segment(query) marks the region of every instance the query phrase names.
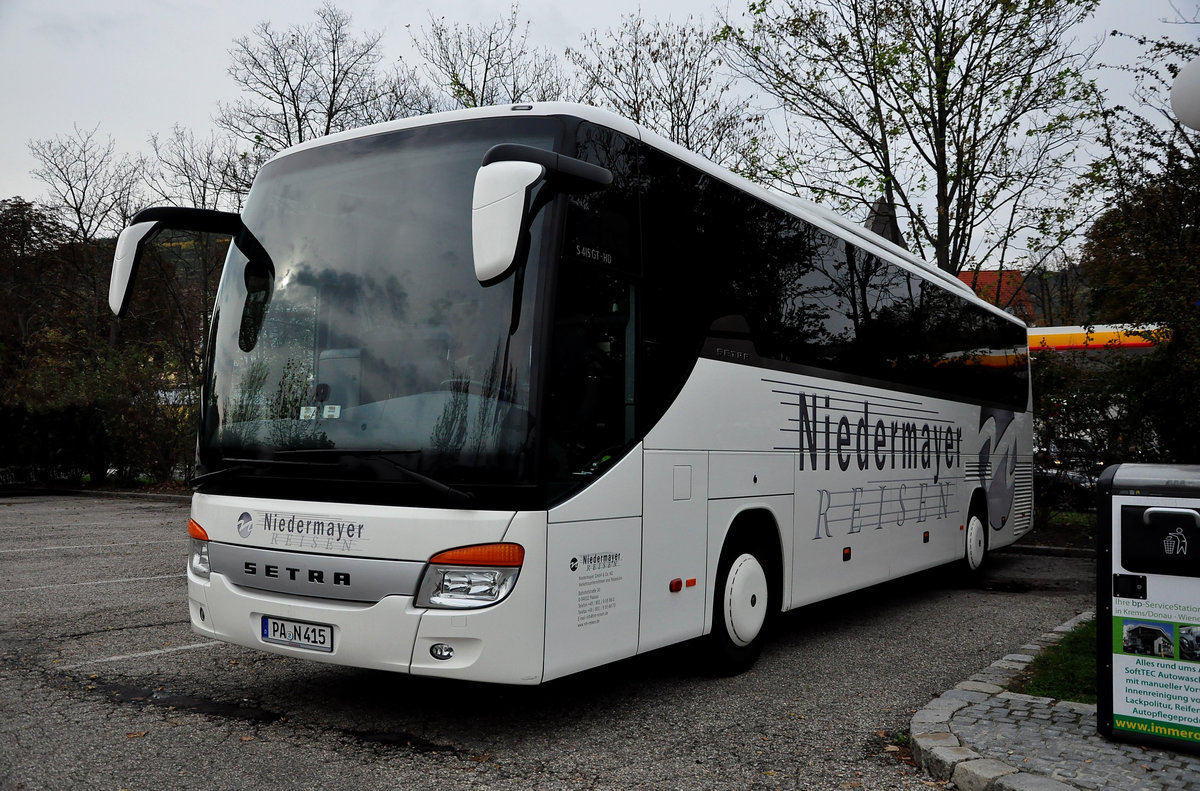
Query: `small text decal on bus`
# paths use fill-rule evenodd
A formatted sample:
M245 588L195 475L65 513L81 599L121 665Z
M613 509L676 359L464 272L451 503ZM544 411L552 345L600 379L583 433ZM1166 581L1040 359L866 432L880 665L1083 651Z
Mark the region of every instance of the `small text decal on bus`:
M592 571L617 567L621 561L621 552L603 552L601 553L584 553L571 559L571 571Z
M586 247L582 245L576 244L575 249L576 256L607 265L612 265L614 259L611 253L594 248Z
M604 552L580 553L572 557L570 563L571 570L577 573L577 601L576 628L584 628L599 625L617 606L617 592L623 579L618 570L621 564L622 552Z

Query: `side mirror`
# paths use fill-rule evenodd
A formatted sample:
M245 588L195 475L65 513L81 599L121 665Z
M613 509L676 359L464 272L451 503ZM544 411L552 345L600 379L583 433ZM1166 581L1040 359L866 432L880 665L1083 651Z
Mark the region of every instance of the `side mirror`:
M485 165L479 169L475 181L472 206L472 243L475 271L479 282L486 284L497 280L505 275L517 261L522 233L526 226L529 196L533 188L545 175L546 169L538 164L521 161L500 161Z
M526 252L523 248L529 226L537 212L549 199L545 189L539 194L537 206L530 203L533 190L544 179L562 192L577 193L589 192L609 186L613 180L611 170L549 151L521 144L503 143L489 149L476 176L472 208L472 247L477 280L486 285L499 281L520 261Z
M163 226L157 222L140 222L129 226L122 230L118 238L110 279L108 302L114 315L123 316L127 308L144 245Z
M115 315L122 316L127 309L138 267L146 243L161 230L168 229L183 231L209 232L229 236L236 236L242 228L240 214L212 210L174 207L157 207L142 210L133 217L130 225L121 232L118 238L110 279L109 296L109 307Z

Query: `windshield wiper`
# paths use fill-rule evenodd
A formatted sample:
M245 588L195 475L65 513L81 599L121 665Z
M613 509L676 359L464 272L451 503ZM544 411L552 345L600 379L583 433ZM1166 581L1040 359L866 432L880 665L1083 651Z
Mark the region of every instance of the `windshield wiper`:
M291 461L272 459L253 459L231 458L227 457L223 460L231 464L220 469L193 477L188 482L189 486L195 489L205 484L231 476L237 473L249 471L262 467L283 466L310 466L315 462Z
M368 458L380 460L392 466L411 479L443 495L462 502L468 502L474 499L473 493L461 490L436 480L399 463L385 454L393 452L389 451L381 453L369 453L352 456L356 458Z

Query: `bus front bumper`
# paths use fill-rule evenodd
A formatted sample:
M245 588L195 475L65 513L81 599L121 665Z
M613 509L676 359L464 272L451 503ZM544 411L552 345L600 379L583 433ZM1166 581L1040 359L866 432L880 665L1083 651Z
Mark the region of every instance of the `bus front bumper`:
M191 625L196 634L258 650L320 662L364 668L494 683L537 684L542 680L543 626L539 619L526 616L532 608L522 605L519 584L512 597L495 606L473 610L433 610L414 607L412 596L390 595L373 604L281 595L232 585L224 575L214 572L206 581L188 572L188 594ZM303 647L271 642L264 637L264 618L287 624L311 625L321 635L326 627L330 645Z

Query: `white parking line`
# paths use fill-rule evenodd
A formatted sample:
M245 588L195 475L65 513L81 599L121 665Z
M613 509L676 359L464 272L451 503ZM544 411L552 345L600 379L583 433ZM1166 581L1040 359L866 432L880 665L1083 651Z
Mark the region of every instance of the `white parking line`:
M0 589L0 593L17 592L23 592L79 586L112 584L177 578L186 577L186 573L165 575L129 578L110 580L88 581L28 587L24 588Z
M175 538L177 539L131 542L122 542L102 544L77 545L55 546L13 549L4 549L0 550L0 554L9 553L46 551L91 548L107 548L121 546L137 546L149 544L170 543L179 543L181 544L187 540L186 538Z
M96 664L114 662L132 659L136 659L166 654L182 651L216 647L222 644L216 641L206 641L200 643L190 644L162 649L94 659L68 665L55 666L59 669L70 670Z

